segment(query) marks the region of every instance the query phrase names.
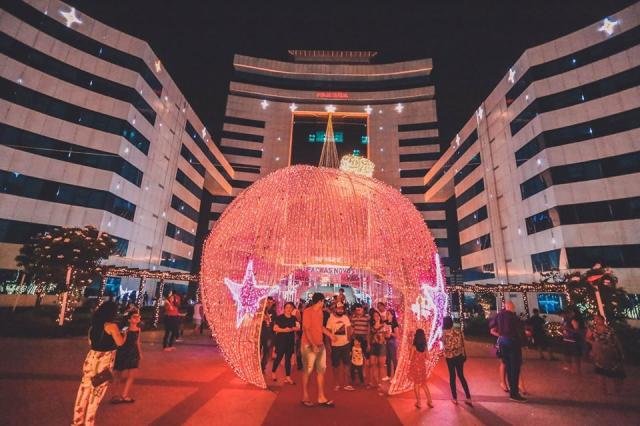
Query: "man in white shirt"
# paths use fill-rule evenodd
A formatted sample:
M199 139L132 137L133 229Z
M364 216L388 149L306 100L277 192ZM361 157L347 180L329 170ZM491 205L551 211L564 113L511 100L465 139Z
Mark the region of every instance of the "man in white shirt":
M331 346L331 359L336 381L335 391L342 389L350 391L355 389L347 382L347 367L350 367L351 362L350 357L350 346L351 324L349 318L345 313L345 305L342 303L337 303L334 312L330 316L327 322L326 328L332 333Z

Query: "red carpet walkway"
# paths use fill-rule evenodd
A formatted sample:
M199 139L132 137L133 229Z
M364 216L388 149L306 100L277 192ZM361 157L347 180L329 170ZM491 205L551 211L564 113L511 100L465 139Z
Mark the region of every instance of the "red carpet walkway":
M283 372L281 367L279 372L277 384L270 385L270 389L278 394L266 417L263 424L270 426L281 426L293 424L302 424L306 426L319 425L346 425L353 426L378 424L377 425L393 426L402 424L389 402L386 396L379 396L376 390L370 389L358 388L354 391L335 391L330 366L327 370L325 392L328 398L335 400L336 408L306 407L301 404L302 392L301 378L302 373L297 371L294 366L292 375L297 384L287 385L282 384ZM309 386L312 401L316 401L317 389L315 379L313 379ZM268 372L268 383L273 383Z

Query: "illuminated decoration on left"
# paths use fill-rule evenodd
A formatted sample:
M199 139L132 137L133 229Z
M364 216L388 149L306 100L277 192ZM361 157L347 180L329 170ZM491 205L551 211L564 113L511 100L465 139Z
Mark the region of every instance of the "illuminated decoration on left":
M59 12L63 17L66 21L65 24L67 27L71 27L74 23L79 25L83 24L83 21L79 19L77 15L76 14L76 9L72 6L69 11L64 11L60 10Z
M265 286L257 285L256 279L253 270L253 260L249 260L243 279L241 283L237 283L231 279L225 278L224 282L231 293L236 304L237 313L236 318L236 327L239 328L246 316L253 316L259 309L261 301L270 295L274 295L278 293L279 289L278 285L270 286Z
M602 25L598 29L599 32L603 32L607 34L609 36L613 34L615 30L615 27L619 25L620 24L619 20L610 20L609 18L605 18L603 21Z
M265 298L279 288L278 298L297 300L302 294L313 290L309 283L295 286L291 281L310 274L340 276L346 269L371 274L371 282L382 282L392 287L393 304L401 324L398 340L398 364L394 378L389 383L388 394L397 394L413 388L409 373L409 344L417 328L424 328L431 343L426 368L429 375L441 356L439 331L442 317L446 311L446 296L441 297L443 283L435 244L422 216L411 202L396 189L371 177L331 168L297 165L278 170L254 183L236 197L216 223L205 243L202 256L201 287L203 304L220 348L230 366L240 379L265 389L266 383L260 364L260 336ZM423 316L412 315L411 306L420 295L430 306ZM362 286L359 291L374 292L374 285Z

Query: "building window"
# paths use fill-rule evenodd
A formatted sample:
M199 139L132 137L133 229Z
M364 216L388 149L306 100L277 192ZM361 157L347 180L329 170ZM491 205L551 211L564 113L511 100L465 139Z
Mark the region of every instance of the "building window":
M460 255L463 256L471 254L491 247L491 241L490 234L486 234L475 239L460 245Z
M527 234L530 235L548 229L552 228L558 224L558 222L554 223L550 210L546 210L531 216L525 219L526 226L527 230Z
M533 272L541 272L548 271L554 269L559 269L560 255L560 249L555 249L549 251L538 253L532 254L531 257Z
M555 293L538 293L537 297L538 301L538 306L541 314L559 314L563 312L565 308L566 304L564 298L561 294Z
M478 223L479 223L488 218L487 210L486 206L482 206L481 208L458 221L458 227L459 231L466 229Z
M482 178L477 181L477 182L462 193L456 197L456 207L459 208L467 202L476 196L484 191L484 182Z
M183 201L177 196L173 195L171 202L171 207L188 218L197 223L199 219L199 215L198 211Z
M640 244L631 244L627 245L590 246L576 247L566 247L568 267L573 268L590 268L594 263L599 262L607 266L622 268L636 268L640 267Z
M162 258L160 263L162 267L163 266L182 270L187 271L191 271L191 267L192 263L191 259L186 258L172 254L163 250L162 254Z
M493 269L493 264L489 264L477 267L469 268L462 270L463 280L464 282L484 280L487 279L495 279L495 274Z

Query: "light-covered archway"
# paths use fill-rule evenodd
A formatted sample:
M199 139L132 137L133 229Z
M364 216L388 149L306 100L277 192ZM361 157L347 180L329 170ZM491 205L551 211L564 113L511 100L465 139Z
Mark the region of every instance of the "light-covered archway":
M390 394L402 392L412 387L408 377L408 348L416 328L423 328L429 339L430 359L427 368L429 375L440 354L440 326L446 310L447 298L435 245L421 215L410 201L395 189L375 179L334 169L305 166L292 166L275 172L256 182L237 197L225 211L207 239L203 253L201 273L201 287L206 314L226 360L240 378L262 388L266 387L260 364L259 347L263 303L267 296L277 293L281 280L295 271L311 265L349 267L360 270L367 270L381 277L403 295L402 305L398 307L401 324L398 367L389 389Z

